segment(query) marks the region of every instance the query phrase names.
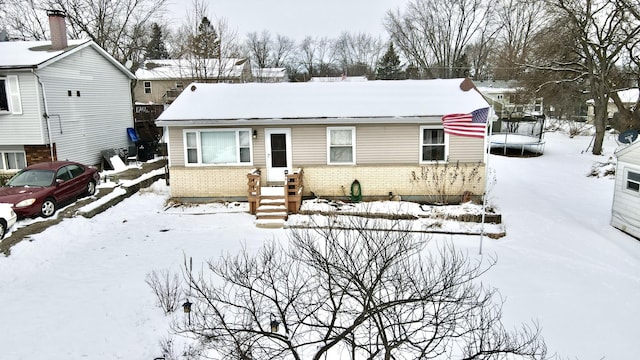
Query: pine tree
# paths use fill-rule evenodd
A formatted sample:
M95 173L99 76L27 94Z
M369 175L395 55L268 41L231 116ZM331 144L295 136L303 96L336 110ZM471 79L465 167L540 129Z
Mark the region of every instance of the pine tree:
M160 27L157 23L153 23L152 27L152 31L151 38L146 48L146 59L168 59L169 55L163 40L162 31Z
M399 57L396 53L392 42L390 42L387 52L383 56L378 63L376 70L376 78L382 80L392 80L403 79L404 75L400 66L400 61Z
M213 26L207 17L205 15L198 27L196 35L191 40L191 50L196 57L201 59L220 58L220 49L218 36Z

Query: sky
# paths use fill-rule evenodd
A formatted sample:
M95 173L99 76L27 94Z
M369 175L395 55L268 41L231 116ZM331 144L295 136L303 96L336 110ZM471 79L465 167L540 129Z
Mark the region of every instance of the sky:
M234 253L243 248L253 252L269 240L287 241L287 229L258 229L246 203L214 204L166 207L170 188L161 180L91 219L80 216L64 220L12 248L11 255L0 260L0 359L152 359L161 355L159 342L170 337L170 322L186 320L181 310L166 317L157 306L155 298L144 279L153 271L178 271L186 256L193 258L194 269L202 268L208 259L215 259L225 252ZM474 260L496 257L497 263L481 280L486 285L496 287L504 298L503 319L508 329L533 320L538 322L551 354L556 353L564 359L637 359L637 331L640 320L640 241L610 226L614 179L610 177L586 177L595 163L607 161L616 148L615 135L606 135L603 156L594 156L588 150L592 136L571 137L561 132L545 133L546 144L543 156L532 158L514 158L491 155L489 163L493 180L489 190L489 204L502 213L505 236L496 240L484 237L483 255L479 255L480 236L474 235L433 235L434 244L450 243ZM398 202L377 203L376 211L396 211ZM297 215L288 220L296 223L305 221ZM16 226L26 226L31 220L20 220ZM115 185L103 182L98 191ZM187 341L174 335L176 345Z
M278 34L287 36L296 40L300 40L307 36L337 38L342 32L357 33L365 33L375 36L380 35L384 41L388 39L383 24L383 20L388 10L405 7L409 0L325 0L321 1L297 0L206 0L210 14L215 18L225 18L231 28L237 29L240 36L243 40L247 33L267 30L274 36ZM174 23L180 23L191 7L191 2L174 0L170 7L170 16Z

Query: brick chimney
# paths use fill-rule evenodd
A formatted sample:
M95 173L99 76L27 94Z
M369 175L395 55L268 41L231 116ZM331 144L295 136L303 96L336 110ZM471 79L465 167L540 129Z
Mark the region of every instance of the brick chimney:
M66 16L64 12L59 10L47 10L47 15L48 15L52 45L51 50L60 50L66 48L67 46L66 24L65 19Z

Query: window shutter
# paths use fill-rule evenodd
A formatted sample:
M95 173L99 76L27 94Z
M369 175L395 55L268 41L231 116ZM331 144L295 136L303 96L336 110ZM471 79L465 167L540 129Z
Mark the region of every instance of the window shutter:
M6 77L8 84L8 96L10 105L10 109L12 114L22 114L22 107L21 102L19 85L18 76L14 75L10 75Z

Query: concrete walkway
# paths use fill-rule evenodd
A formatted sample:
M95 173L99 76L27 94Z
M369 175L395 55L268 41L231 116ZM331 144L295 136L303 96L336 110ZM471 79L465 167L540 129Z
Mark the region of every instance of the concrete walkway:
M30 235L37 234L51 226L59 223L64 219L78 216L82 216L90 218L115 205L143 188L147 187L156 181L165 177L164 169L167 163L165 159L142 163L139 168L131 168L110 176L117 176L120 185L115 187L100 187L98 193L94 196L81 198L72 204L61 209L51 218L36 222L16 229L12 229L11 234L0 242L0 252L8 256L12 247L16 244L26 239L28 240ZM90 207L89 211L82 211L80 209ZM14 227L19 226L19 221ZM93 203L96 206L88 206Z

